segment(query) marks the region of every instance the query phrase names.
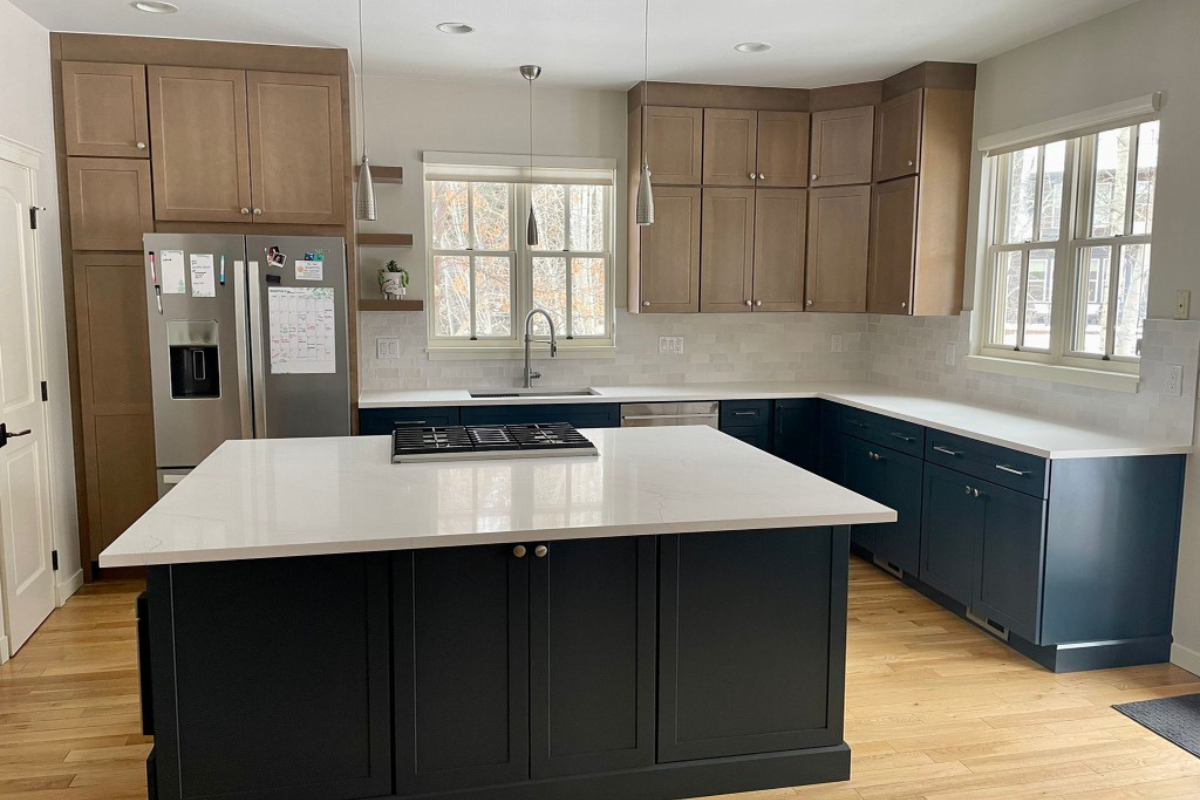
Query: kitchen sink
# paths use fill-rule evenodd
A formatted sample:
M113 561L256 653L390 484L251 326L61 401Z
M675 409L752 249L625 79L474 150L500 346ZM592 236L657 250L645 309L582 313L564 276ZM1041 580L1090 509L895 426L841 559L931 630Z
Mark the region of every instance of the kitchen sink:
M558 390L533 388L529 389L516 389L500 391L470 392L470 397L478 399L525 398L572 397L597 396L598 392L591 388Z

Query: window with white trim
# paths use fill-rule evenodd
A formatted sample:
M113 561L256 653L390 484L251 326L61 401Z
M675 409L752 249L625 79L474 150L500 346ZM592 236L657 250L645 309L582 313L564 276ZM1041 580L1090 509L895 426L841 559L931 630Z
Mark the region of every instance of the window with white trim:
M576 171L531 182L512 179L510 168L427 169L426 186L429 284L430 288L429 338L431 348L502 350L523 347L523 322L530 309L544 309L553 320L560 346L567 350L613 346L613 192L611 180L589 180L586 172ZM532 247L526 243L527 213L532 203L538 221L540 242ZM550 329L540 314L534 321L534 334L544 337Z
M996 188L987 260L985 322L980 354L1069 366L1136 372L1146 308L1158 153L1159 121L1147 120L990 156L987 161Z

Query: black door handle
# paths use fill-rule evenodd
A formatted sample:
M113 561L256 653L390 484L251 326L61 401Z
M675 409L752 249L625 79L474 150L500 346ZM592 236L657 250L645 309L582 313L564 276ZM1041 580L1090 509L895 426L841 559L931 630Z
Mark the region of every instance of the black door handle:
M32 434L31 428L26 430L14 433L9 433L6 424L0 422L0 448L1 448L7 445L8 439L20 437Z

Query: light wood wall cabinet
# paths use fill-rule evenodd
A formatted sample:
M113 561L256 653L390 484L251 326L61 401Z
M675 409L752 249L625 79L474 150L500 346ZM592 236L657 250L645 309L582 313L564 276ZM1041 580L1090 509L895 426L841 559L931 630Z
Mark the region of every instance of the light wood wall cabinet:
M806 287L806 309L812 311L861 312L866 310L866 294L871 187L867 185L814 189L809 192L809 212Z
M758 112L750 110L704 109L703 182L704 186L753 187L757 182Z
M756 193L754 189L717 188L704 188L702 196L701 258L701 312L747 312L753 309L755 240L755 207Z
M697 188L664 187L655 190L655 224L639 228L641 260L636 285L641 288L633 307L649 312L696 312L700 310L701 189Z
M657 107L652 106L645 109L645 131L644 143L655 185L673 185L696 186L701 184L703 141L703 108Z
M163 221L284 223L335 226L345 219L345 149L342 134L343 115L340 79L336 76L257 72L187 67L150 67L149 72L149 99L152 131L156 218Z
M74 310L79 381L81 429L86 480L86 518L90 545L83 554L85 563L97 561L99 553L154 503L157 497L144 261L139 254L78 254L74 260Z
M81 250L141 250L143 233L154 230L150 164L144 160L72 157L67 159L67 175L70 198L70 228L74 248Z
M959 89L918 88L886 101L881 108L877 137L877 165L880 182L876 184L871 227L871 252L867 310L873 313L912 315L952 315L961 312L966 252L967 214L974 91Z
M802 189L759 189L756 194L754 275L753 288L754 310L770 312L801 311L804 306L805 257L808 191Z
M874 124L874 106L864 106L855 108L821 111L812 114L811 164L810 185L816 187L870 183L872 179Z
M153 148L152 160L155 190L155 218L165 221L241 222L250 220L252 206L245 71L187 67L153 67L149 67L149 102Z
M123 64L80 62L63 62L61 66L63 127L66 155L126 158L148 158L150 137L147 107L145 68L142 64Z
M777 111L759 111L757 123L757 186L779 188L805 187L809 184L810 116L807 112Z

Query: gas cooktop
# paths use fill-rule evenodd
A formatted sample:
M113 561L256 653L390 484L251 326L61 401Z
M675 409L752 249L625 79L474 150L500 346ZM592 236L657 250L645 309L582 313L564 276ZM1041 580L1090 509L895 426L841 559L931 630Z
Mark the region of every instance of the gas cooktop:
M543 423L504 425L432 427L424 428L396 429L393 434L392 463L406 463L440 461L496 460L518 458L565 456L598 456L599 452L593 444L568 423Z

